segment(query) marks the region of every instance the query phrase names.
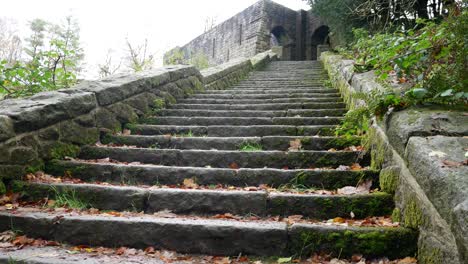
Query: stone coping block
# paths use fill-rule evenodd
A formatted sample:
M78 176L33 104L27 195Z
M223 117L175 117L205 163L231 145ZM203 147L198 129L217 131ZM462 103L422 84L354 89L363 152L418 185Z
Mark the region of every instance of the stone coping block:
M450 226L457 241L457 246L462 256L467 256L468 252L468 170L465 154L468 148L468 138L460 137L433 136L431 137L410 137L406 151L406 158L410 171L426 194L441 216Z
M406 145L410 138L416 136L431 136L435 135L456 136L468 136L468 116L466 111L451 111L440 109L433 109L425 107L414 107L405 110L391 113L387 118L386 123L386 133L388 136L390 141L400 155L404 155Z

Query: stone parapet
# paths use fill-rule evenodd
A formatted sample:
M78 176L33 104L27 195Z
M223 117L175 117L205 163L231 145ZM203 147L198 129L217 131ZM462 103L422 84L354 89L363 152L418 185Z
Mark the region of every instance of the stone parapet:
M393 217L407 227L419 230L418 253L418 263L468 263L468 177L468 168L466 164L466 152L468 148L468 116L466 111L431 107L413 107L400 111L389 111L382 120L374 119L368 134L368 144L376 169L382 169L380 176L381 189L395 194L394 198L397 207L393 213ZM405 86L392 86L388 88L379 83L373 72L354 73L354 61L345 59L328 51L321 54L321 59L333 82L342 94L349 109L367 105L365 94L390 90L405 91Z

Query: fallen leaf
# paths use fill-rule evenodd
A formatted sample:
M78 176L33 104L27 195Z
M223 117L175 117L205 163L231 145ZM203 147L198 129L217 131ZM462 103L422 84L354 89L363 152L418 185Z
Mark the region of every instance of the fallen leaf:
M277 263L287 263L292 261L292 257L288 257L290 258L279 258L277 261Z
M361 164L355 163L351 165L350 169L353 171L361 171L362 169L363 168L359 165Z
M411 257L407 257L398 261L398 264L406 264L413 263L417 263L417 259Z
M196 184L194 180L191 178L187 178L189 179L184 179L183 182L183 186L187 188L198 188L198 184Z
M287 149L290 151L297 151L301 150L302 146L301 140L300 139L297 139L290 141L290 147Z
M449 160L443 160L442 163L447 167L456 167L463 166L463 163L462 162L458 162Z
M358 193L369 193L371 189L373 181L371 180L373 179L368 179L368 180L361 182L356 188Z
M147 254L154 254L156 252L154 248L155 247L148 247L143 251Z
M115 254L120 255L126 254L125 253L127 249L126 247L122 247L118 248L115 252Z
M347 221L345 219L340 217L337 217L333 219L333 223L344 223Z
M131 130L129 129L123 129L122 134L122 135L126 136L131 135Z
M443 152L439 151L433 151L429 153L429 157L435 157L442 158L446 156L447 156L447 154Z
M238 168L239 170L239 165L237 163L233 162L229 165L229 168L237 170Z

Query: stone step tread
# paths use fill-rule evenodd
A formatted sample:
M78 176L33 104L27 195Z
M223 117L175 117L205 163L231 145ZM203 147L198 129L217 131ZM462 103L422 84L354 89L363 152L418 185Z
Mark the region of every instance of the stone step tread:
M108 134L100 140L105 144L126 145L131 146L170 149L208 149L231 150L237 150L249 145L253 148L260 148L263 150L276 150L287 151L291 146L292 141L300 143L300 149L307 150L315 150L342 149L351 146L359 146L361 141L360 137L343 138L341 137L311 137L275 136L253 137L184 137L161 135L152 136L144 135L114 135Z
M339 108L344 108L345 104L340 102L328 103L324 102L306 103L271 103L249 104L233 104L231 102L224 104L201 104L197 103L191 104L182 103L178 103L170 106L170 109L193 109L216 110L276 110L299 109L316 109L320 110Z
M251 89L237 89L235 90L231 88L224 90L206 90L199 94L237 94L241 93L248 94L260 94L281 93L285 94L290 93L331 93L336 92L336 90L332 88L299 88L293 89L295 88L289 89L259 89L255 90Z
M214 255L225 255L236 256L240 254L266 256L289 256L302 252L308 255L312 252L327 252L344 256L360 253L366 256L386 256L392 259L412 255L416 252L417 236L415 231L399 227L388 228L380 227L347 227L296 223L289 226L285 223L271 222L245 222L230 220L179 218L133 217L90 215L71 215L54 213L32 212L19 212L13 213L0 211L0 230L10 230L12 225L17 229L22 230L25 235L47 239L53 239L59 242L77 245L105 246L109 247L122 246L145 249L150 246L186 253L198 253ZM369 247L376 244L380 247Z
M101 210L130 211L152 213L167 210L177 214L209 215L229 213L237 215L244 215L253 214L259 216L278 216L302 215L309 218L323 220L339 217L349 217L351 212L359 219L371 216L379 216L390 215L394 207L392 194L378 193L345 195L301 194L260 190L251 191L240 188L238 190L218 189L213 190L207 189L166 188L143 186L124 186L87 183L44 183L15 181L13 185L18 186L15 191L20 191L25 194L24 199L35 201L48 197L54 200L60 195L67 195L73 193L74 199L82 202L93 208Z
M178 103L193 104L254 104L277 103L309 103L314 102L331 103L344 102L340 97L324 97L322 98L316 97L314 98L288 98L266 99L204 99L200 98L186 99L182 99L178 100Z
M123 162L140 162L146 164L204 167L209 166L223 168L262 168L266 167L277 168L300 168L323 167L345 165L351 165L357 162L362 161L363 166L367 166L367 159L362 160L361 151L338 151L334 152L326 151L317 151L305 150L289 152L281 151L253 151L249 152L229 150L190 150L168 149L135 148L123 147L103 147L87 146L83 147L79 157L83 159L99 159L108 158Z
M238 126L261 125L305 125L303 126L312 125L336 125L340 124L344 117L225 117L204 117L192 116L188 117L184 116L162 116L160 117L149 117L142 119L142 123L146 124L165 125L193 125L206 126L227 125Z
M158 111L156 115L163 116L197 116L201 117L205 116L218 117L284 117L292 117L297 116L310 117L333 116L342 116L348 111L344 108L337 108L335 109L286 109L282 111L276 110L269 110L271 111L263 110L214 110L192 109L166 109Z
M281 93L245 94L235 93L237 94L197 94L190 97L192 99L251 99L266 99L289 98L332 98L341 97L339 93L334 92L330 91L329 93Z
M263 184L277 188L291 183L298 184L310 188L338 189L347 186L357 186L359 182L372 179L374 189L379 187L379 172L365 169L359 171L347 170L325 169L308 170L300 169L248 168L233 169L229 168L219 168L172 166L134 164L111 163L106 160L94 160L90 161L78 160L63 161L57 160L46 164L46 172L57 177L69 175L87 182L108 182L116 184L129 183L140 185L153 185L157 183L164 185L175 185L182 184L185 179L191 178L198 184L207 186L221 184L231 186L259 186Z
M204 136L217 137L221 136L232 137L259 136L303 136L326 135L335 135L333 130L337 126L329 125L303 126L273 125L262 125L240 126L231 126L227 125L221 126L206 126L186 125L182 126L172 125L146 125L138 124L136 125L128 125L133 134L142 135L186 135L190 134L196 136Z

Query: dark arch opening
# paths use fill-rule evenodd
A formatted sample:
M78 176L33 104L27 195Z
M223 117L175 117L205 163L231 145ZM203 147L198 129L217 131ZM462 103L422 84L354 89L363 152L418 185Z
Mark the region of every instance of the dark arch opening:
M271 31L271 37L270 42L271 46L286 46L289 42L289 37L285 29L281 26L275 26Z
M330 44L329 41L329 27L324 25L316 29L312 35L311 40L311 59L313 60L317 60L317 46L320 45Z
M291 39L288 34L286 30L281 26L276 26L271 30L270 35L270 47L274 49L276 47L280 49L276 51L281 53L280 57L281 57L282 60L291 60L292 58L292 49L293 45Z

